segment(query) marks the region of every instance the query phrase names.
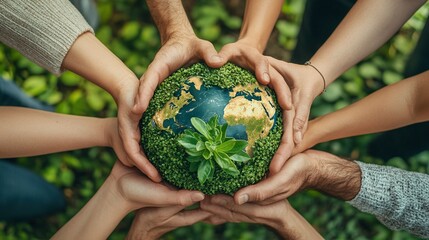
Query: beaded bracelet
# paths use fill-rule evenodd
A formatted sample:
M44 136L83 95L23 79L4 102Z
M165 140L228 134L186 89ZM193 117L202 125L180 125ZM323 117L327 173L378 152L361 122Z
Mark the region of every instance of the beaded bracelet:
M311 67L317 71L319 73L323 80L323 89L321 93L320 92L319 97L322 93L326 92L326 81L322 73L313 65L312 64L310 61L307 61L303 64L306 65L307 65Z

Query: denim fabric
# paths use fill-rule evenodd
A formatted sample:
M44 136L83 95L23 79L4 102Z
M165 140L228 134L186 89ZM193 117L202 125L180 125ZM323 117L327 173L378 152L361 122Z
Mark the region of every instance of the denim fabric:
M53 111L54 107L43 104L36 100L31 98L21 91L22 90L13 83L14 82L3 80L5 79L0 78L0 106L11 106L24 107L43 110L48 111Z
M99 18L95 1L93 0L70 0L71 3L75 6L85 19L88 23L94 30L98 27L99 23Z
M53 185L48 183L39 176L24 168L16 166L5 161L0 161L0 221L23 221L45 216L55 213L64 209L66 205L65 199L61 191Z

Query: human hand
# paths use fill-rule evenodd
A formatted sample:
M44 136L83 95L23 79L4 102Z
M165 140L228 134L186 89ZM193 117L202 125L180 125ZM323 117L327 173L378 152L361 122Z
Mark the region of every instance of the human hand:
M283 110L284 109L290 110L292 106L291 94L288 85L283 81L283 77L273 68L269 64L267 57L263 55L258 49L244 39L241 39L235 42L227 44L219 51L219 55L222 61L218 62L214 67L219 67L229 61L249 70L254 72L257 79L261 84L271 86L276 91L279 103Z
M141 140L139 125L139 121L143 115L132 111L134 101L138 88L139 82L137 78L135 77L124 82L119 89L119 93L116 100L118 107L118 130L120 138L122 141L122 148L116 143L114 147L116 153L121 152L118 156L122 163L130 167L135 166L148 176L152 181L159 182L161 181L161 177L156 168L150 163L140 146L140 138ZM126 150L124 155L122 150ZM120 152L116 150L121 149Z
M298 144L302 141L305 130L306 132L311 105L314 100L324 89L324 85L323 80L318 72L310 66L294 64L278 60L268 56L268 60L271 66L279 72L284 78L291 90L292 98L292 102L295 109L295 116L293 122L293 138L295 143Z
M185 207L191 205L204 199L204 195L199 191L177 190L173 189L161 183L157 183L153 182L135 168L131 168L124 166L121 162L117 161L112 170L108 179L114 183L114 189L117 194L124 204L125 208L130 211L146 207L161 207L180 206Z
M203 60L210 66L217 66L216 64L222 61L216 51L212 43L208 41L199 38L192 32L188 31L174 34L167 39L144 74L141 78L138 93L135 98L135 104L133 108L133 113L141 116L147 108L157 86L166 78L179 68Z
M315 189L344 200L352 200L360 190L361 182L361 174L359 166L355 162L346 160L325 152L312 150L308 150L290 158L278 173L272 175L258 183L241 189L234 194L234 199L237 204L242 204L248 202L259 202L262 204L270 204L287 198L302 189L311 188Z
M127 239L157 239L166 233L179 227L188 226L203 220L212 215L211 213L199 209L188 210L184 210L185 206L172 206L168 207L159 207L161 208L152 207L144 208L137 210L131 227L127 235Z
M201 208L208 212L210 212L215 216L210 218L210 222L214 224L219 224L225 222L244 222L262 224L266 225L274 229L285 239L323 239L312 226L289 204L287 200L283 200L266 205L260 205L256 203L248 203L241 205L235 204L232 197L224 195L215 195L205 199L200 204Z
M273 174L277 172L282 167L284 163L290 156L294 147L292 123L289 119L293 119L294 113L292 106L291 94L288 86L281 75L272 67L270 65L266 57L252 44L247 42L248 41L244 38L233 43L227 44L220 50L219 55L223 60L222 65L228 61L232 62L255 73L257 79L261 84L266 85L268 84L276 93L278 103L282 109L283 121L283 136L279 148L273 158L270 168L270 173Z

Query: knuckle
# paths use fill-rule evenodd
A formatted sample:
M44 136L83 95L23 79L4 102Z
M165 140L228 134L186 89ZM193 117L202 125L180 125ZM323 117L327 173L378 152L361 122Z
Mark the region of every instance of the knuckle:
M306 122L306 119L302 117L299 117L297 116L294 121L294 125L293 129L296 130L301 130L303 129Z

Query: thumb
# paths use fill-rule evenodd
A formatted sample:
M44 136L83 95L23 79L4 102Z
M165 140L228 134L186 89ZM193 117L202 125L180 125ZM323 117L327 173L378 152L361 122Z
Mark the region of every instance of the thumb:
M280 189L279 179L277 179L278 174L275 175L260 182L254 185L251 185L241 189L234 194L234 199L235 203L240 205L249 202L258 202L263 201L273 196L277 195L281 188Z
M201 201L204 199L204 194L198 191L180 190L171 191L171 190L167 188L162 188L164 189L159 189L153 193L152 199L156 200L154 201L150 204L148 206L158 207L176 205L184 206L188 206Z
M227 60L227 59L220 55L215 49L212 43L211 43L207 41L202 41L199 48L198 49L198 54L200 58L204 59L204 60L208 66L214 68L218 68L226 64Z
M312 103L312 99L309 97L305 96L301 97L300 101L295 104L296 110L295 116L293 122L293 137L295 144L298 144L302 142L302 140L308 120L310 111L310 107Z

